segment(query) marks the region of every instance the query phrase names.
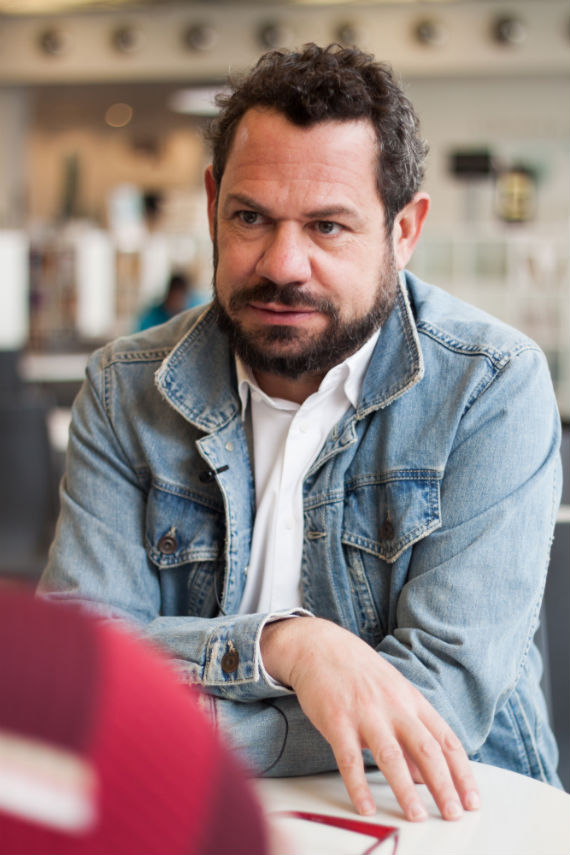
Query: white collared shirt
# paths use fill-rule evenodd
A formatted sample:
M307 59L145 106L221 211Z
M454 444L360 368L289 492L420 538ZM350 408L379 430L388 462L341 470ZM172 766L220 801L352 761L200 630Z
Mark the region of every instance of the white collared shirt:
M303 511L302 488L304 477L319 453L330 431L351 405L356 408L364 375L379 335L379 330L355 353L327 373L317 390L301 404L268 396L261 390L249 368L236 356L236 364L239 394L242 404L242 419L250 402L253 440L253 460L257 508L253 531L250 561L240 613L264 613L295 608L301 605L300 576L303 536Z

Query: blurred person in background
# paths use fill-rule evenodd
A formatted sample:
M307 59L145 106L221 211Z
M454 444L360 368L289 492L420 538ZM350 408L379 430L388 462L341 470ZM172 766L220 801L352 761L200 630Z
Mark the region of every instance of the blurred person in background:
M153 304L143 311L136 324L136 331L141 331L165 322L184 310L201 304L203 300L194 292L191 281L184 273L173 273L169 279L164 297L158 302Z

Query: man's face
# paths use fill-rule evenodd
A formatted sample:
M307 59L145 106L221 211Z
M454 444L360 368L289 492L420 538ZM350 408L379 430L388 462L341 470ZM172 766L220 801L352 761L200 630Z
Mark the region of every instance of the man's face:
M306 373L322 374L356 350L384 320L392 306L397 280L397 267L392 244L384 229L384 210L376 189L377 144L372 125L366 121L328 121L306 129L295 126L278 112L253 108L245 114L237 129L217 195L211 172L206 175L211 233L216 247L215 296L222 329L226 330L237 353L254 369L293 378Z

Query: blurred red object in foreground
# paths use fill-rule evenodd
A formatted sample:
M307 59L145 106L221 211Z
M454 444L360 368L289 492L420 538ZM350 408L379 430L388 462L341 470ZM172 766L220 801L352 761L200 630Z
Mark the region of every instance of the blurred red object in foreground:
M165 660L141 641L78 610L34 599L29 593L7 587L0 589L0 672L3 680L0 701L0 854L5 855L109 855L182 855L222 853L267 853L265 826L261 811L241 768L219 739L197 704L195 692L179 685Z

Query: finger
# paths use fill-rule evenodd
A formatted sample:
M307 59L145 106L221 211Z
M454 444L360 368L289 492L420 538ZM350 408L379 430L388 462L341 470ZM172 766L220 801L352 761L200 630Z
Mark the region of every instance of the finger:
M405 758L408 765L408 768L412 779L415 784L424 784L423 778L418 768L414 762L405 754Z
M458 820L463 814L463 808L442 748L437 739L422 725L421 730L415 729L413 734L405 734L404 739L405 749L412 761L416 765L438 808L443 818L447 820Z
M469 760L457 736L450 729L446 728L440 738L440 743L456 790L463 806L467 810L477 810L480 806L480 798L477 783Z
M447 810L461 815L461 811L453 803L458 797L461 808L468 810L477 810L480 806L479 791L471 765L460 740L443 719L431 708L425 708L422 714L422 720L435 739L438 749L434 748L432 743L429 748L427 742L423 744L422 754L427 755L431 749L439 760L433 768L435 776L439 768L439 783L436 777L425 781L439 806L449 798ZM418 763L420 771L424 771L421 763ZM435 796L432 785L439 794ZM439 757L441 751L441 761Z
M414 784L406 756L397 741L392 738L388 738L377 745L375 750L371 749L378 766L384 775L404 813L407 819L411 821L420 821L426 819L428 814L419 796Z
M366 778L362 753L359 743L345 739L336 745L331 742L338 768L351 801L358 813L362 815L373 815L377 810Z

